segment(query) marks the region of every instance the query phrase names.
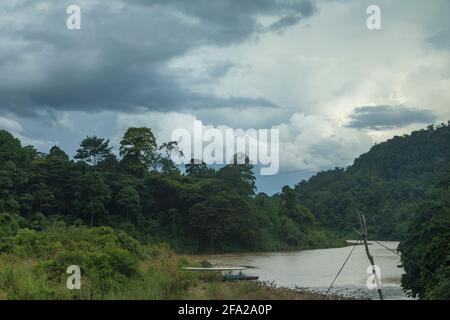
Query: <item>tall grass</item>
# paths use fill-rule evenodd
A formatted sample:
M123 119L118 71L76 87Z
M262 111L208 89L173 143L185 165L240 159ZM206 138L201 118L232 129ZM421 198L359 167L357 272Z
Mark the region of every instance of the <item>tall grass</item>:
M0 299L41 300L56 299L60 300L75 299L131 299L135 300L164 299L287 299L307 296L257 283L247 282L225 283L219 273L205 273L199 274L183 270L183 266L192 264L177 255L168 247L163 245L143 245L124 232L118 232L108 227L90 228L83 226L71 226L57 225L41 231L22 229L0 233ZM78 265L81 269L81 290L69 290L66 285L67 277L66 270L69 265ZM203 261L204 266L209 264Z
M168 247L155 245L145 247L124 233L118 233L109 228L96 228L59 226L43 231L21 229L13 235L1 238L2 243L7 241L8 246L4 246L0 258L0 298L7 299L171 299L182 298L187 289L196 282L196 275L185 271L181 267L187 263L172 252ZM71 265L78 265L81 269L82 290L69 290L66 286L68 275L65 270Z

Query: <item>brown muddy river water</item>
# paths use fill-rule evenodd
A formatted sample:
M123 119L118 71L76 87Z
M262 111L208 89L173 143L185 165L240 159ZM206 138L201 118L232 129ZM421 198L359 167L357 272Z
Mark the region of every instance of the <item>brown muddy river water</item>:
M207 260L216 265L225 266L251 266L255 268L244 270L246 274L259 276L259 280L272 282L278 286L293 288L300 288L314 291L325 292L328 288L353 247L349 246L343 248L308 250L289 252L249 253L209 255L194 256L199 260ZM353 253L330 292L349 297L367 299L379 299L376 290L368 290L366 283L370 274L366 273L368 266L370 265L363 246L358 245ZM403 269L398 267L400 260L398 256L382 247L374 243L368 247L381 271L381 285L385 299L409 299L400 288L400 281ZM398 247L398 242L379 241L384 245L394 250Z

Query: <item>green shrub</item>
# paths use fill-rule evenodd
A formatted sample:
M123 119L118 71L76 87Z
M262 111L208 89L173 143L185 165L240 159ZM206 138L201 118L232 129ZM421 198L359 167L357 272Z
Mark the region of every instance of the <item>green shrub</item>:
M197 281L196 275L182 270L186 262L180 259L166 246L143 246L139 242L122 231L117 232L108 227L90 228L83 226L71 226L57 225L42 231L26 229L18 229L16 233L8 238L9 244L7 252L0 256L0 298L13 299L167 299L182 298L189 287ZM65 285L69 275L65 272L70 265L78 265L81 270L82 290L68 290Z

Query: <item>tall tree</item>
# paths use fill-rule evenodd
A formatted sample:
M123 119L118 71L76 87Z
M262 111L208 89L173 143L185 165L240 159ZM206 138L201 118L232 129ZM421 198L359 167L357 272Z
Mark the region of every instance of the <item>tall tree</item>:
M12 161L16 164L22 163L26 158L26 156L19 139L15 138L12 134L5 130L0 130L0 164L5 163L8 161Z
M241 194L249 197L254 195L256 190L256 180L255 176L253 172L253 165L250 163L249 158L244 156L245 158L239 161L239 155L235 155L231 164L227 165L219 170L218 177L226 184L230 187L232 187L236 190Z
M70 161L69 157L62 149L55 145L50 149L49 153L46 158L51 161L68 162Z
M75 154L75 159L85 162L93 166L97 166L101 162L107 161L111 155L112 147L109 146L109 141L99 137L95 136L89 136L84 139L81 143L76 155Z
M172 161L171 157L175 152L182 156L183 154L181 150L179 150L178 144L175 140L167 143L163 143L159 148L158 160L157 161L162 173L171 174L179 174L180 172L173 161Z
M157 147L156 140L150 128L141 127L143 128L129 128L120 143L120 154L123 158L122 160L126 165L127 168L137 172L141 172L156 166L156 161L157 157L156 152Z
M209 176L211 176L214 172L214 170L208 167L205 162L202 161L197 159L192 158L189 163L185 165L185 170L187 175L194 176L198 178Z

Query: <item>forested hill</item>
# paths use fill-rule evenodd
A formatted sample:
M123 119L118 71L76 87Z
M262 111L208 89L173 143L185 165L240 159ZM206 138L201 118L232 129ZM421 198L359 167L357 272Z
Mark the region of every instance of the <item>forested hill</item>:
M449 168L450 158L450 121L448 125L430 126L426 129L413 132L409 135L397 136L385 142L373 146L370 151L356 159L352 165L346 169L338 168L328 171L319 173L306 181L302 181L294 187L298 202L313 212L321 223L332 230L351 236L352 232L352 227L357 225L355 212L358 208L365 214L368 221L369 230L371 238L398 240L402 239L407 223L416 204L428 194L435 183L445 172Z

